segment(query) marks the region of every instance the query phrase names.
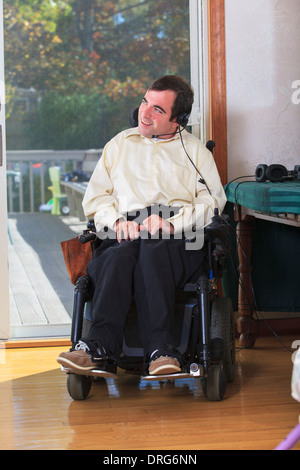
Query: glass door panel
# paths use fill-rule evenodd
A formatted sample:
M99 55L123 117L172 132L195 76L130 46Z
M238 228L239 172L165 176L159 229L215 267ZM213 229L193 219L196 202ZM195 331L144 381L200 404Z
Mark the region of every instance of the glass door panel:
M190 80L190 24L188 0L121 0L112 2L105 0L74 0L67 2L60 0L6 0L4 7L5 57L5 77L7 94L6 123L7 155L7 185L12 337L69 336L74 289L69 280L60 248L60 241L76 235L86 224L77 206L66 208L68 200L62 195L58 212L53 213L53 184L50 180L49 168L55 166L60 168L60 177L65 181L78 181L88 179L105 143L114 135L129 126L129 113L139 105L146 89L156 77L166 74L178 74Z

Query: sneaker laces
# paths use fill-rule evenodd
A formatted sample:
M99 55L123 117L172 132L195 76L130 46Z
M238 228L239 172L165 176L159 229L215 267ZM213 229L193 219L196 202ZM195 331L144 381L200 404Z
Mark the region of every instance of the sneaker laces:
M101 360L106 358L106 356L105 349L102 347L98 347L91 342L87 340L79 340L76 344L74 348L74 350L78 351L81 350L85 351L93 360Z
M87 344L83 341L79 340L77 344L76 344L74 349L78 351L80 350L84 350L85 352L90 351L90 349Z
M159 351L159 349L155 349L157 350L154 350L150 356L150 360L151 362L157 352Z
M183 363L181 355L178 351L171 346L169 345L164 345L160 346L151 353L149 359L149 364L160 357L171 357L177 359L182 366L182 362Z

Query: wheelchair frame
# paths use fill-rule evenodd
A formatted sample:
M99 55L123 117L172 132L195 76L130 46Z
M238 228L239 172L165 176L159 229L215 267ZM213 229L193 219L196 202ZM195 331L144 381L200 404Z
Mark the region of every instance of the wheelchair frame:
M200 379L205 396L211 401L217 401L222 400L226 391L227 383L234 381L235 369L235 336L232 303L230 299L218 295L218 287L223 273L229 246L229 224L227 219L223 216L218 215L217 209L210 225L205 228L205 243L207 247L208 259L208 273L201 274L196 282L192 282L185 285L183 292L189 299L184 312L185 320L182 327L182 336L184 336L184 344L180 344L179 350L182 354L186 364L181 373L162 376L142 376L142 380L170 380L190 377ZM86 333L86 329L89 322L87 308L92 297L91 281L86 274L78 280L75 286L71 338L73 347ZM141 374L140 368L143 358L143 349L136 347L128 347L124 333L123 350L122 356L117 363L110 362L106 369L105 377L117 377L110 372L116 373L117 367ZM69 394L75 400L81 400L87 398L91 387L92 378L97 373L92 371L83 375L67 371L67 385ZM79 238L80 243L85 243L96 239L95 229L91 220L87 228Z

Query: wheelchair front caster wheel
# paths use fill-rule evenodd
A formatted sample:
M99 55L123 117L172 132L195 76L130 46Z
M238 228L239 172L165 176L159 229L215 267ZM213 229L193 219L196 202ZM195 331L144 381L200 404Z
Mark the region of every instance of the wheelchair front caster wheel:
M67 377L67 386L68 392L70 396L73 400L85 400L87 397L90 391L91 387L91 377L83 375L78 375L73 373L69 373Z
M207 377L201 379L202 387L205 395L209 401L221 401L225 394L227 386L227 381L225 373L223 369L220 365L214 365L209 368Z

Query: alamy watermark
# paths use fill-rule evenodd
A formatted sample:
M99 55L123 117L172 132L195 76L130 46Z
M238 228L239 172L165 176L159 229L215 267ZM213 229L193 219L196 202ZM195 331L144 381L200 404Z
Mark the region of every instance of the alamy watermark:
M296 105L300 104L300 80L294 80L292 84L292 88L295 89L295 90L292 95L292 103Z
M292 355L292 360L293 364L300 364L300 350L299 352L300 344L300 340L294 340L291 346L292 349L296 349L295 350Z
M184 239L186 243L186 250L200 250L204 244L204 204L195 204L193 212L193 220L191 225L188 229L182 225L181 230L176 230L174 234L164 233L158 230L155 235L151 235L151 239ZM134 220L138 225L142 226L145 219L151 215L155 214L165 220L170 220L172 224L172 218L178 214L181 208L180 207L166 206L157 204L147 208L130 212L127 216L127 220ZM99 239L116 239L116 231L105 228L96 232ZM139 239L148 239L149 233L145 230L141 230L139 233ZM101 216L105 219L106 211L105 209L101 212ZM124 214L125 210L120 212ZM120 206L125 207L120 204Z

